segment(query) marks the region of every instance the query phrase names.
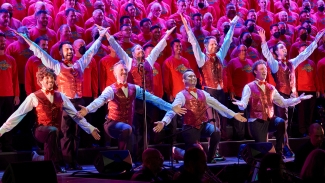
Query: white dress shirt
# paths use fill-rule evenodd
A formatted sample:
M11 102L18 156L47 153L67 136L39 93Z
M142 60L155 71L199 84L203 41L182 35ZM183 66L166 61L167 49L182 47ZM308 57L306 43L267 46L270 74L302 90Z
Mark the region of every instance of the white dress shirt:
M25 117L27 113L31 111L33 108L38 106L38 100L34 93L31 93L24 101L19 107L7 120L0 128L0 134L2 135L7 132L11 130ZM63 109L80 127L89 134L94 130L94 127L87 122L85 118L82 118L80 121L76 116L77 111L69 99L62 93L60 93L63 101ZM54 97L51 93L47 94L42 90L50 102L53 103Z
M290 106L294 106L300 103L301 102L300 98L294 98L284 99L278 92L275 88L276 87L272 86L274 90L272 98L273 98L273 100L272 102L278 106L284 108L286 108ZM246 84L244 87L241 100L240 101L240 102L243 106L244 107L238 106L240 110L242 110L246 109L251 95L251 91L250 87ZM264 84L260 85L259 86L258 81L253 81L263 90L261 91L265 92L265 86ZM256 120L256 118L250 118L249 117L248 122L252 122Z
M230 118L234 117L235 114L236 113L226 107L208 93L202 90L200 90L204 93L206 100L207 105L213 108L218 111L221 115L225 117ZM173 107L177 105L179 105L184 106L186 101L184 94L181 92L179 92L176 96L174 101L172 104ZM177 114L173 111L171 110L167 112L162 121L166 122L166 125L170 124L171 119ZM190 91L192 92L189 93L197 99L198 97L197 92Z

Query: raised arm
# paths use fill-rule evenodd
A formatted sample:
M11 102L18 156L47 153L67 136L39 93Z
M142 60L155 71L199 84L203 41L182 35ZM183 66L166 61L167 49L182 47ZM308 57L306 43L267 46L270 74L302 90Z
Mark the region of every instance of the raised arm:
M171 29L166 31L166 32L164 36L159 42L153 49L146 59L147 59L147 60L153 69L154 65L154 64L159 56L159 54L163 51L167 44L166 39L167 41L167 39L174 30L176 27L176 26Z
M235 16L231 22L230 23L230 28L224 39L224 41L220 49L217 53L217 55L219 59L223 65L224 66L225 66L224 59L226 56L233 39L234 30L239 19L239 16Z
M58 75L60 72L60 63L56 60L52 58L49 54L40 48L37 44L30 40L26 34L20 33L19 33L15 31L16 35L17 35L23 38L30 47L29 49L34 52L34 55L41 59L42 63L47 67L54 70L56 75Z
M274 58L267 45L266 40L265 34L265 30L262 29L258 31L258 33L261 38L262 42L261 44L263 56L266 58L268 65L270 68L272 73L276 73L277 72L279 68L278 61Z
M195 36L187 22L185 18L184 18L181 13L180 15L183 23L188 36L188 41L191 43L193 51L198 67L201 68L205 63L205 54L203 53L197 40L195 37Z
M320 40L323 35L325 31L325 30L323 30L317 34L314 41L302 52L296 57L294 58L289 60L292 64L294 67L294 68L298 67L298 65L307 59L314 51L317 47L318 45L318 41Z

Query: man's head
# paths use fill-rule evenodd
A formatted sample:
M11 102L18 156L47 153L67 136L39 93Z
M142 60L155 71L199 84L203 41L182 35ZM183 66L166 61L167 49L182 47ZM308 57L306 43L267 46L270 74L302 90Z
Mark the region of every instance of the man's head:
M130 3L126 5L125 10L128 14L129 16L133 18L134 17L136 16L136 9L134 5L135 4Z
M252 45L253 40L251 34L248 32L242 32L242 33L239 38L240 39L240 43L243 44L248 48Z
M100 9L101 10L104 12L105 12L105 5L103 1L97 0L94 4L94 10Z
M153 4L150 9L152 16L159 18L160 17L162 12L162 8L160 4L156 2L156 3Z
M205 152L201 149L197 147L193 147L186 150L184 157L184 169L194 175L195 177L202 178L204 174L207 169L207 163L206 165L207 160Z
M199 13L195 13L192 17L192 21L195 28L200 29L202 26L202 15Z
M154 45L150 44L148 44L143 47L145 55L145 57L148 57L154 47Z
M178 0L177 3L177 12L180 13L184 13L186 10L186 4L185 0Z
M131 20L130 16L122 16L120 19L120 25L127 24L131 26L132 26Z
M287 50L285 45L286 44L282 42L278 42L273 48L273 53L275 54L276 58L281 59L282 59L286 58L287 54Z
M75 53L79 53L80 55L84 55L84 54L86 51L86 44L84 40L82 39L78 39L76 40L75 40L73 44L73 48Z
M155 25L151 27L150 30L151 34L153 39L157 41L160 40L161 36L161 27L159 25Z
M48 38L44 36L39 36L41 37L38 37L35 41L36 44L42 49L47 52L48 52Z
M71 39L72 35L71 30L69 25L65 24L64 24L62 25L61 25L59 29L60 35L61 40L68 41Z
M118 83L126 83L128 74L128 70L124 62L125 61L120 60L120 61L115 64L114 63L113 69L113 73Z
M223 32L224 36L227 34L230 29L230 23L229 22L225 22L221 25Z
M279 20L282 22L286 22L284 23L288 22L288 13L286 11L282 11L280 12L279 13Z
M311 124L309 128L309 132L310 140L313 146L316 147L320 147L322 145L324 137L324 131L321 125L317 123L312 123L314 124Z
M102 25L104 18L104 14L102 10L98 9L96 9L95 11L94 9L92 16L93 14L92 18L93 17L95 23L99 25Z
M67 20L67 24L71 25L75 25L77 21L76 12L77 11L73 8L68 8L65 12L65 13Z
M258 5L259 5L261 9L265 11L266 9L268 4L268 0L260 0L258 1Z
M48 15L47 11L41 10L37 12L36 11L35 17L37 21L37 25L40 25L42 27L47 27L48 23Z
M0 32L0 49L1 51L5 50L6 46L6 37L4 33Z
M183 81L185 85L185 87L190 87L192 88L196 86L197 82L197 78L193 70L189 69L187 70L183 73Z
M73 48L70 42L66 41L64 41L60 43L59 48L59 52L63 60L65 60L72 61L72 60L74 53Z
M202 9L206 7L207 6L206 1L207 0L197 0L197 7L200 9Z
M248 11L247 18L248 19L254 20L256 23L257 17L255 9L252 9Z
M203 17L203 21L205 25L211 26L213 21L213 17L211 13L210 12L206 12L208 13L205 13Z
M304 43L300 45L298 51L300 53L304 51L307 47L308 45Z
M152 24L151 20L147 18L145 18L141 20L140 23L140 28L142 32L147 34L150 33L150 29Z
M291 4L290 0L281 0L282 4L282 5L285 9L289 10L290 6L290 2Z
M287 30L286 26L287 27L286 23L282 22L279 22L278 25L279 31L281 35L285 35L286 33L286 28Z
M312 28L312 23L308 20L307 20L303 22L301 26L302 27L306 28L309 35L310 34L311 34L312 29L311 26Z
M143 59L144 57L144 51L141 45L137 44L138 45L133 46L131 50L133 58L138 59Z
M222 34L218 29L215 29L211 31L211 36L212 36L216 37L217 43L220 43ZM220 47L220 45L217 46Z
M218 48L218 44L216 38L217 37L211 36L207 36L204 40L203 42L204 44L205 49L208 54L212 54L217 53Z
M237 47L238 57L240 60L245 60L246 59L247 51L247 47L243 44L241 44Z
M0 9L0 26L7 27L9 26L9 17L10 19L9 11L5 9Z
M230 5L229 3L226 7L226 16L231 19L233 19L236 15L237 14L235 5L230 3Z
M319 12L324 12L325 6L325 4L323 0L318 0L317 3L317 7Z
M308 11L304 10L300 12L299 15L299 21L302 23L307 20L311 21L310 20L310 13Z
M301 41L306 41L308 37L308 33L306 28L304 27L300 27L298 30L298 35Z
M303 10L304 10L308 12L312 11L311 10L311 5L309 1L307 0L306 0L302 2L302 6Z
M14 10L12 5L9 3L4 3L1 5L1 9L6 9L9 13L9 14L10 19L13 15L13 10Z
M164 159L161 153L156 149L152 148L147 148L142 154L142 156L143 166L151 170L152 172L152 173L156 174L160 172L163 166L163 163Z
M120 30L122 34L121 34L123 38L131 38L132 33L132 29L130 25L128 24L124 24L120 26Z
M270 27L270 32L272 36L273 34L273 37L277 39L281 36L280 31L278 25L279 24L272 24Z
M171 42L171 46L173 55L180 55L182 51L182 45L180 40L179 39L175 39Z
M255 20L251 19L247 19L244 24L249 32L251 33L255 31L256 25Z
M51 90L54 88L56 81L56 75L52 69L45 67L41 67L36 74L37 82L37 83L42 89Z
M267 73L267 66L265 61L263 60L259 60L255 62L252 67L253 74L257 80L264 81L266 79Z
M66 8L74 8L76 4L76 0L66 0L64 1Z

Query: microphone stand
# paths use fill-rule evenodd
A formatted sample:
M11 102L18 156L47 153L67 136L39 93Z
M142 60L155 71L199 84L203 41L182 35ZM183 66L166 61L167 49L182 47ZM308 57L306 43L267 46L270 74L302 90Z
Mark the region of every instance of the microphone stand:
M143 128L143 137L144 149L145 151L148 147L147 136L147 125L146 112L147 114L146 107L146 98L145 94L146 88L146 83L145 74L144 63L139 63L138 66L138 70L139 74L141 74L142 79L143 99L143 109L144 113L143 116L144 114L143 125L144 123Z

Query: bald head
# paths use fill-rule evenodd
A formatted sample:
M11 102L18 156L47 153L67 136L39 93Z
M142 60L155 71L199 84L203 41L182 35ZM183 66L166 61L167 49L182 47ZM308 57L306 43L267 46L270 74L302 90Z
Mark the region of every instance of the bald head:
M311 124L309 128L309 132L310 140L313 145L313 146L318 147L320 147L322 144L324 136L324 131L321 125L317 123L312 123L314 124Z
M9 3L4 3L1 5L1 9L5 9L9 11L13 11L13 6Z

